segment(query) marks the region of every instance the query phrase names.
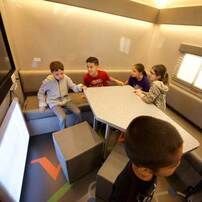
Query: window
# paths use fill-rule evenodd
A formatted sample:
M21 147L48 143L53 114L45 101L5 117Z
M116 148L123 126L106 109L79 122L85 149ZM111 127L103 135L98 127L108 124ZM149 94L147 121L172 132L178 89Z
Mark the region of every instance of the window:
M183 56L182 61L179 67L177 74L177 78L185 82L186 83L190 84L191 86L199 89L202 90L202 58L201 56L185 53L184 58Z

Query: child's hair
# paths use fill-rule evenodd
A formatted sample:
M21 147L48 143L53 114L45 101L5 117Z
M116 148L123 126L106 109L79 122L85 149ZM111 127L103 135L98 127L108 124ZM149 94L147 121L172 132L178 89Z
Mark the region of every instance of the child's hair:
M157 76L160 76L160 79L158 80L162 81L165 85L168 85L169 81L169 76L167 72L167 70L165 66L161 64L157 65L154 65L152 68Z
M136 63L138 64L134 64L133 66L136 70L137 69L138 72L140 72L145 76L147 76L144 65L140 63Z
M63 64L59 61L54 61L50 63L50 71L53 72L60 70L64 70L64 68Z
M93 63L98 66L99 64L99 60L95 57L89 57L88 59L87 57L86 63Z
M172 165L174 162L173 155L175 155L178 150L182 145L183 141L181 137L175 127L174 127L169 123L165 121L153 117L147 116L140 116L132 120L127 129L126 132L125 149L129 158L134 165L149 168L155 172L160 168Z

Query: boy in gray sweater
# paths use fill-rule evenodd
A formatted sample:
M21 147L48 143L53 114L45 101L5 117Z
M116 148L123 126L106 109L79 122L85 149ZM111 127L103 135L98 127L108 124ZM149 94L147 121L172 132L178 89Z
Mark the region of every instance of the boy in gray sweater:
M62 63L58 61L54 61L50 63L50 68L51 74L47 76L47 78L43 81L41 86L38 92L39 108L40 112L45 111L46 107L49 107L56 115L59 120L59 123L60 129L64 129L66 127L66 123L67 115L64 110L64 108L65 108L71 111L76 115L76 119L74 123L75 124L80 122L81 120L81 116L79 108L74 104L71 101L68 95L68 91L70 87L74 92L78 92L82 91L82 86L81 84L77 85L67 76L64 73L64 67Z

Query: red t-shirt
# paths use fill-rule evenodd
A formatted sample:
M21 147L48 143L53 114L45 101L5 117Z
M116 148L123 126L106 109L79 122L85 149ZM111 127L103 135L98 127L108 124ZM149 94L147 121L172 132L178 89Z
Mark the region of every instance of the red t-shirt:
M93 77L88 73L84 76L84 85L88 87L93 87L108 86L108 81L110 81L109 75L104 71L98 70L97 76Z

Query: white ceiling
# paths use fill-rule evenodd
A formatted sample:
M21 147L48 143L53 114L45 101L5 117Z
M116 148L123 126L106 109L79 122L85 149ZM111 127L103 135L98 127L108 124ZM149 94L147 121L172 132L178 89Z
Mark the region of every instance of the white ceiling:
M129 0L132 1L140 3L154 7L159 8L168 8L181 7L198 6L202 6L202 0Z

